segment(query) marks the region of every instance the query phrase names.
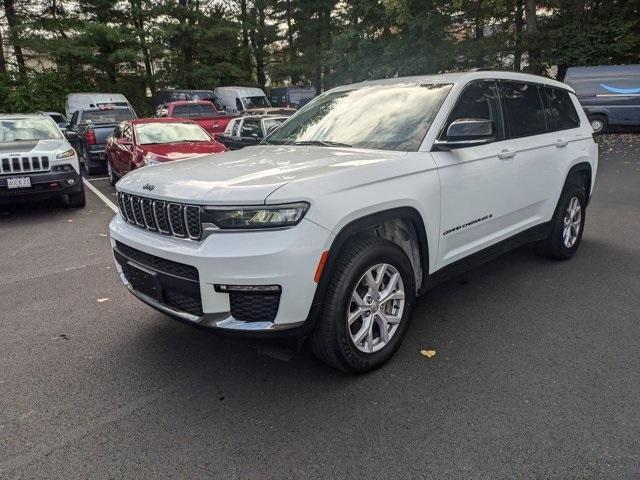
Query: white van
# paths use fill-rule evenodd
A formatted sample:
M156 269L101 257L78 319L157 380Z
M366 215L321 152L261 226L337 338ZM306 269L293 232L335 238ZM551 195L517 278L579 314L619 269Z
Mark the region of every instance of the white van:
M219 87L214 89L214 93L225 106L226 112L241 112L247 109L270 108L271 106L267 97L263 91L259 88L250 87L229 86L225 87Z
M67 99L65 109L67 118L71 118L71 115L77 110L88 108L99 107L105 105L128 107L133 110L133 108L125 96L117 93L72 93L67 96Z

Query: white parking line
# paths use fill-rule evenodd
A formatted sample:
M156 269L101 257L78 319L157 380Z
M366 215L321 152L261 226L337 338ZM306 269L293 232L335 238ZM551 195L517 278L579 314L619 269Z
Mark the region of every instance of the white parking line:
M83 178L83 181L86 187L87 187L94 193L110 208L117 213L118 211L118 207L106 196L101 192L94 186L85 178Z
M89 178L86 180L90 181L107 180L110 178L107 176L105 177L99 177Z

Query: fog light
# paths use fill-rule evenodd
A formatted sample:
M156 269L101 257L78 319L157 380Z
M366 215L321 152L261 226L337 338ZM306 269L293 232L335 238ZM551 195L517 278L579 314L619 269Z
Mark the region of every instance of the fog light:
M68 179L67 182L70 185L74 185L75 183L75 179Z
M248 293L277 293L281 292L281 286L277 285L214 285L215 292L224 293L239 292Z

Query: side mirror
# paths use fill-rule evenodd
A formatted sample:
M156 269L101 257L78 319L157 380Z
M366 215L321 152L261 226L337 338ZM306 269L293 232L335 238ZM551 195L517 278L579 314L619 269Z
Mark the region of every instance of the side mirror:
M495 133L496 129L495 122L487 119L479 118L461 118L452 122L447 129L445 140L438 140L433 144L440 150L450 150L460 148L476 146L487 144L495 141Z
M78 134L76 131L70 130L65 130L64 133L65 138L68 140L75 140L78 138Z

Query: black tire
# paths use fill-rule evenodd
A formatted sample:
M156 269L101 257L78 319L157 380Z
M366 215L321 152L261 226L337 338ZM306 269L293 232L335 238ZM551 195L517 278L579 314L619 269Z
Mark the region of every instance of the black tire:
M599 134L606 133L608 129L608 120L606 116L601 114L596 114L589 116L589 121L595 134Z
M86 200L84 187L82 184L80 191L68 194L68 206L72 208L83 208L86 204Z
M346 372L359 373L370 371L384 364L398 349L409 327L411 310L415 297L415 286L414 273L410 262L403 250L398 246L390 241L373 237L361 237L353 240L339 253L339 257L332 273L316 326L310 338L310 344L313 352L317 358L328 365ZM361 352L352 340L347 325L347 316L353 291L368 270L380 263L387 263L397 270L402 280L405 296L404 308L396 330L390 337L389 342L379 350L372 353ZM378 325L378 334L381 335Z
M97 174L101 172L101 165L97 165L93 163L92 162L91 160L87 158L84 163L86 171L88 175L93 175Z
M549 236L536 244L536 249L539 255L549 258L560 260L566 260L572 258L575 254L579 247L584 230L586 215L586 194L584 186L572 184L565 187L562 194L551 222L551 231ZM580 208L580 215L579 230L574 242L571 246L567 246L564 236L565 226L565 219L569 206L574 198L579 202Z
M109 177L109 181L111 185L112 186L116 186L115 185L119 179L119 177L114 173L110 163L109 164L109 160L107 160L107 172Z

